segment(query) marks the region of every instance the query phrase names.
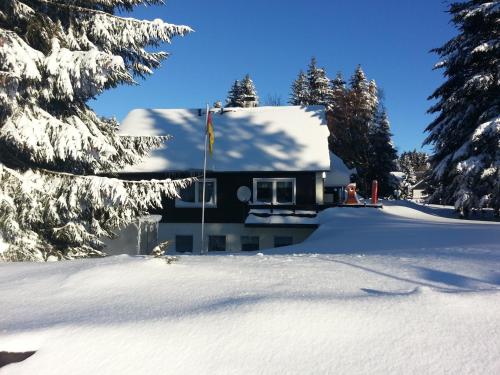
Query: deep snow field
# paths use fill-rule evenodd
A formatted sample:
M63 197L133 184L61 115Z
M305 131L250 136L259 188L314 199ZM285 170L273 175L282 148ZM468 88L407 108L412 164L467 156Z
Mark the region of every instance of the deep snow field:
M439 216L440 210L421 209L416 205L399 205L392 203L382 210L367 208L334 208L321 213L321 227L303 244L257 254L192 256L180 256L178 262L169 265L162 259L121 256L92 260L39 264L0 264L0 351L38 351L31 358L0 369L1 375L28 374L176 374L500 374L500 223L464 221Z

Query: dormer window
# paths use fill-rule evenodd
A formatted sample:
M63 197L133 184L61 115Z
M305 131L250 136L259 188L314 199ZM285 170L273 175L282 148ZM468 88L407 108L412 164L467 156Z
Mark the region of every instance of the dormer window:
M253 204L288 205L295 204L296 198L296 182L295 178L255 178L253 182Z

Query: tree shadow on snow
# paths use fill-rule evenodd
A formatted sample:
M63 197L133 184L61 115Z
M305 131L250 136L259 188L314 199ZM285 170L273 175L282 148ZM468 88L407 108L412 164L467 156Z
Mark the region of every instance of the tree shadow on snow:
M414 294L418 291L418 287L408 291L393 292L387 291L383 291L367 288L361 288L362 291L370 295L377 296L406 296Z
M417 271L418 276L426 280L439 283L461 288L470 289L478 289L480 290L484 288L478 288L478 284L486 284L500 286L500 278L497 274L494 278L485 280L449 272L432 269L424 267L414 267Z
M494 274L493 278L481 279L471 277L449 272L422 267L413 267L416 271L415 278L413 279L392 274L371 268L340 260L330 259L321 259L344 265L380 276L416 285L418 287L425 287L444 292L465 292L486 291L499 290L500 282L500 275ZM361 288L361 290L368 294L381 296L384 295L408 295L416 291L407 292L391 292L381 291L369 288Z

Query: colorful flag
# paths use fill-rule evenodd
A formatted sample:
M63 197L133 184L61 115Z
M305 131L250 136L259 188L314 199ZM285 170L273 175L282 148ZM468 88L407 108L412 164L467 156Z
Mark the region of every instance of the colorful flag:
M212 113L208 112L207 119L207 126L206 131L208 135L209 141L209 150L211 157L213 153L214 135L214 131L212 119L211 114Z

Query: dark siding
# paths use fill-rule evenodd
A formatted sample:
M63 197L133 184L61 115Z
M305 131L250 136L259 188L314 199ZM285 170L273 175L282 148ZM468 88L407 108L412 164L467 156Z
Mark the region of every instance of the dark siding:
M238 200L236 195L237 189L241 186L247 186L253 191L253 178L296 178L296 206L286 206L286 208L312 208L316 206L315 185L315 172L240 172L228 173L207 173L207 178L217 178L217 208L205 208L205 221L208 223L243 223L248 213L249 205ZM165 199L164 204L164 209L159 212L154 212L163 216L162 222L191 223L201 222L201 208L176 208L174 199ZM163 173L161 174L130 174L122 177L136 180L143 179L149 179L180 178L194 175L199 177L199 173L193 174L181 174L171 175ZM274 206L277 208L285 208L285 206Z

